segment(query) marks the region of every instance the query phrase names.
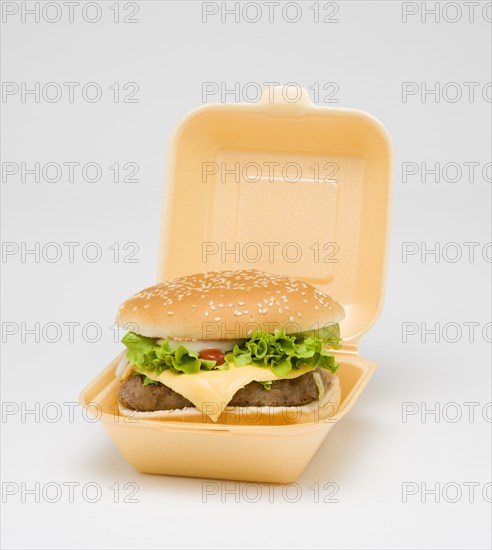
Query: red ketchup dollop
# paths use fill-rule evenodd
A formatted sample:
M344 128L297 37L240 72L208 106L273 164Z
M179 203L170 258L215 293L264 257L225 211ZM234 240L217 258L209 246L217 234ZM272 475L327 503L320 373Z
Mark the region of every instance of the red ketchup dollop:
M200 359L217 361L216 362L217 365L221 365L225 363L225 353L218 349L214 348L208 348L200 351L199 356Z

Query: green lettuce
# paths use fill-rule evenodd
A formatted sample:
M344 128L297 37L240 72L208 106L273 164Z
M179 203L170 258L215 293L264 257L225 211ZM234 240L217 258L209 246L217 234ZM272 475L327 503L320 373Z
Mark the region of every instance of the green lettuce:
M159 382L151 379L144 375L143 376L143 384L144 386L151 385L159 385ZM135 375L140 375L140 373L136 372L132 373Z
M176 373L194 374L201 370L222 369L228 369L228 364L216 365L215 361L200 359L198 353L187 350L185 346L179 345L176 349L172 350L167 339L163 340L161 344L156 343L158 339L145 337L135 333L129 332L123 337L122 342L127 348L127 358L131 364L138 370L150 370L158 374L168 369Z
M283 331L277 330L273 334L259 330L254 333L251 338L225 355L225 362L221 365L217 365L216 361L201 359L198 353L188 350L183 344L172 350L168 339L158 342L156 338L145 337L129 331L121 341L127 348L126 356L132 366L138 371L152 371L158 374L168 369L175 373L193 374L205 370L225 370L233 366L241 367L251 365L270 369L279 376L285 376L293 369L306 366L314 368L319 367L335 372L338 366L333 356L328 352L328 348L338 349L340 345L339 325L331 325L324 328L297 334L288 335Z
M293 334L298 338L304 338L311 337L316 338L323 341L323 342L327 347L335 349L339 349L341 344L339 324L338 323L329 325L301 333Z
M277 329L273 334L259 330L254 333L250 339L241 346L236 345L232 353L225 355L226 363L238 366L252 365L260 367L268 367L279 376L285 376L293 369L308 366L313 368L320 367L335 372L337 367L334 357L328 352L327 345L323 340L314 336L301 337L297 335L288 335L283 331ZM339 347L339 338L335 345Z

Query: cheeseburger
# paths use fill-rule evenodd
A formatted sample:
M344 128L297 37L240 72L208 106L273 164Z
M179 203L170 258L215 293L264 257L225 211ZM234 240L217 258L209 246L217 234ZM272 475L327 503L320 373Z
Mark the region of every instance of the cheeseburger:
M238 270L201 273L178 278L144 289L123 303L117 315L117 322L129 331L121 341L127 348L117 367L116 373L121 379L118 396L120 414L164 420L224 420L229 413L253 408L271 418L297 407L299 421L315 405L338 405L340 401L340 383L335 373L338 366L330 350L340 347L339 323L344 317L343 307L326 294L298 279L252 270Z

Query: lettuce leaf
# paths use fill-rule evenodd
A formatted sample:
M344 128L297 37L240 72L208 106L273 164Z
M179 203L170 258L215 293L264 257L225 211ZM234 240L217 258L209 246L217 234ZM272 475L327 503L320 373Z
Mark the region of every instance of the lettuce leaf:
M334 358L328 351L326 342L314 336L287 335L284 331L277 330L273 334L259 330L254 333L250 339L241 346L236 345L232 353L225 355L226 363L240 367L246 365L254 365L260 367L268 367L279 376L285 376L293 369L308 366L315 368L320 367L335 372L338 366ZM339 341L331 337L329 341L339 345Z
M259 330L240 346L236 345L232 351L225 356L225 363L217 366L216 361L200 359L198 353L188 350L183 344L172 350L168 338L159 343L157 338L149 338L129 331L121 341L127 348L127 357L131 365L138 371L152 370L158 374L169 368L174 373L194 374L202 370L224 370L234 366L239 367L251 365L270 369L279 376L285 376L293 369L308 366L315 368L320 367L335 372L338 366L333 356L328 352L328 348L338 349L340 345L339 325L330 325L321 329L295 334L288 335L283 331L277 330L273 334Z
M140 373L135 371L133 374L134 376L138 376L142 377L144 386L151 385L159 385L159 381L155 381Z
M341 341L339 323L329 325L301 333L293 334L299 338L303 337L304 338L311 337L316 338L322 340L324 344L330 348L335 349L340 349Z
M127 359L136 369L151 370L159 374L167 369L177 373L193 374L203 370L219 369L221 370L229 368L228 364L216 365L215 361L206 360L198 358L198 353L187 350L185 346L179 345L176 349L172 350L168 340L166 339L159 345L156 338L148 338L132 332L129 332L123 337L122 342L127 348Z

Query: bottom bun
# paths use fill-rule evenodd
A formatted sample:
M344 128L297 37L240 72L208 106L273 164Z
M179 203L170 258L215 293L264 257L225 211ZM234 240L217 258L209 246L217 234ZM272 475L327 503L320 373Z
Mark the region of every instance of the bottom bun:
M228 406L224 409L217 422L213 422L206 414L195 407L190 407L179 409L142 412L129 409L119 403L119 411L122 416L129 417L133 419L190 422L212 424L224 423L229 424L252 425L279 425L326 421L338 412L341 400L341 386L339 378L331 373L329 379L330 383L326 389L323 398L301 406L280 407L262 406L234 407Z

